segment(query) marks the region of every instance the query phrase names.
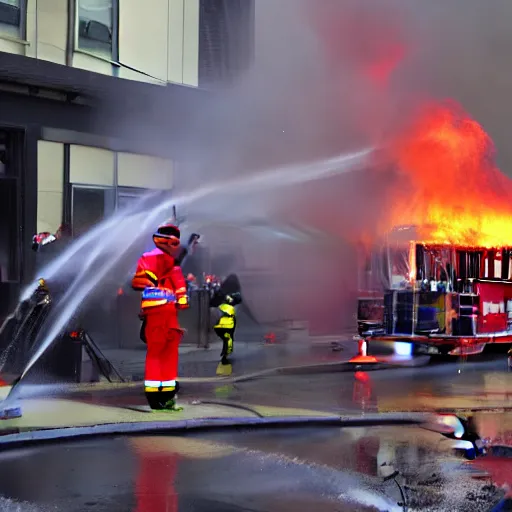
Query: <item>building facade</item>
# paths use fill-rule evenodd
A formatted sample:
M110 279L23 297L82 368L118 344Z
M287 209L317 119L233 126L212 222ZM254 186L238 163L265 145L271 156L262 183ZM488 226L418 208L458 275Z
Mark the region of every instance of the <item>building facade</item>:
M55 232L62 223L70 225L76 237L147 189L173 189L179 169L180 149L186 139L188 147L201 142L184 128L191 108L197 111L210 100L208 90L231 79L249 61L253 0L0 0L0 241L0 318L6 313L18 297L20 286L34 277L35 254L30 250L33 233L44 231ZM236 53L227 50L234 45L240 49Z

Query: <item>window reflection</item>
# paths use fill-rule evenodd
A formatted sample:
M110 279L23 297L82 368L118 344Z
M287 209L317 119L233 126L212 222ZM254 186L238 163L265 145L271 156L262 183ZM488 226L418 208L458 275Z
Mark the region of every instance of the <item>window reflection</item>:
M0 0L0 27L2 32L5 33L16 36L21 36L22 14L22 10L25 4L22 0Z
M78 44L79 48L99 53L111 58L112 54L113 11L113 5L112 0L78 0Z

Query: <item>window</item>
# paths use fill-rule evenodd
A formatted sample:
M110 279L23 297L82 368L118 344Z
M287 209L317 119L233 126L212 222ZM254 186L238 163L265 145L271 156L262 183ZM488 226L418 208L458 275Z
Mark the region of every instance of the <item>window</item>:
M212 86L232 81L249 68L252 63L253 42L254 0L200 0L199 66L199 86Z
M115 195L115 189L99 187L73 185L72 192L72 229L74 238L81 235L108 216L114 211Z
M26 0L0 0L0 30L5 33L8 33L15 36L24 37L24 30L26 6Z
M129 188L125 187L123 188L119 187L118 190L118 195L117 210L125 210L136 203L147 191L143 189L135 188Z
M98 53L112 59L113 53L113 45L114 37L117 32L113 27L117 27L116 17L117 11L116 4L117 0L78 0L77 4L78 20L78 48Z

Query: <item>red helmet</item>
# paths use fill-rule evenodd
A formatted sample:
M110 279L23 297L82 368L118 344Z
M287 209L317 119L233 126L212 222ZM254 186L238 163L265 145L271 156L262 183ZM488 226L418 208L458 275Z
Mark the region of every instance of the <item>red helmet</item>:
M158 248L166 252L172 251L176 249L180 246L180 232L179 228L175 225L170 223L164 223L158 228L156 233L153 234L153 240L157 248Z

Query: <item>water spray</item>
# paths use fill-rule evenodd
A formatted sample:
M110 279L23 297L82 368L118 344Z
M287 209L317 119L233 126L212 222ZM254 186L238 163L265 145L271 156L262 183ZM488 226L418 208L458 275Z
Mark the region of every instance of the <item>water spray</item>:
M95 282L89 283L78 292L75 289L80 279L101 254L101 247L97 247L89 254L81 271L76 277L73 283L62 298L62 302L67 305L55 321L49 333L42 342L39 348L32 357L20 376L13 381L10 391L3 404L10 402L15 394L15 390L17 386L28 372L49 346L53 340L57 338L83 300L92 290L97 283ZM0 419L8 419L14 417L20 417L22 413L20 406L9 406L0 411ZM105 265L100 271L95 274L100 281L123 256L121 251L114 260L110 260L110 265ZM153 215L147 216L145 222L141 223L142 230L146 228L154 221L154 217L160 213L160 207ZM135 238L126 248L129 249L138 242Z
M77 240L41 272L47 281L68 276L70 282L64 295L58 302L55 312L46 321L49 327L19 378L14 381L7 399L12 399L14 389L65 327L76 312L101 281L107 277L135 247L150 228L157 223L166 212L171 209L176 217L176 206L189 205L213 196L221 196L227 192L231 193L249 194L324 178L361 169L368 156L373 152L373 147L362 151L341 155L320 161L288 166L254 173L223 182L205 185L179 197L165 196L162 200L154 194L148 195L136 202L130 213L125 210L118 212L96 226ZM24 291L22 300L27 299L38 285L35 283ZM80 269L77 273L73 272L76 267ZM76 261L80 255L83 261ZM108 243L101 243L104 239ZM10 414L14 412L4 410Z
M20 380L25 376L49 345L49 340L52 341L65 327L71 317L82 302L93 289L101 279L105 277L109 272L122 258L124 255L121 251L117 256L109 261L109 264L105 264L101 270L96 273L97 281L92 281L86 285L79 291L75 290L76 280L63 297L62 301L67 304L60 316L52 326L50 332L46 336L38 351L32 357L22 373ZM165 202L164 205L147 217L141 228L146 229L153 224L167 204ZM98 248L88 260L92 265L93 257L102 256ZM128 250L138 242L135 238L126 248ZM85 269L79 275L81 278L85 271ZM91 265L89 264L86 269Z

